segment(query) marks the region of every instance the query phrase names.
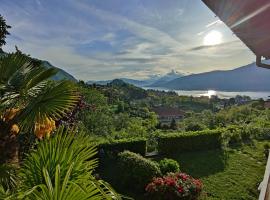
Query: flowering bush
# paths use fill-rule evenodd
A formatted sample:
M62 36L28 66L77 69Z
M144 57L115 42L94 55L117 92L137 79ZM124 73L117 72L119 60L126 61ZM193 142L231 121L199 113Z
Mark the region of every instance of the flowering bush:
M197 200L202 190L202 185L201 181L190 176L184 173L171 173L166 176L161 177L157 178L154 178L152 182L147 185L146 188L147 195L150 199L159 200L174 200L178 199L185 200Z

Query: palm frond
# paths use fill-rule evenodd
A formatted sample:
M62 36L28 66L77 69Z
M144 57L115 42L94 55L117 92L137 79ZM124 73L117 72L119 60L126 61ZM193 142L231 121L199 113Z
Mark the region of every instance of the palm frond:
M96 152L95 146L91 145L90 138L82 134L75 134L75 131L69 130L61 126L56 132L52 138L40 141L36 150L34 150L29 154L24 162L22 169L21 174L22 179L25 180L23 185L27 186L28 188L42 183L46 184L45 183L42 178L43 174L42 169L43 171L44 166L48 171L50 177L54 178L56 166L59 164L61 166L61 170L65 175L68 170L69 165L74 162L72 177L74 178L79 177L81 173L88 172L92 172L97 165L97 161L98 160L94 159ZM63 175L60 176L63 178Z
M21 127L30 130L33 126L35 122L44 120L46 117L54 119L58 119L65 115L67 112L71 111L76 104L79 98L78 94L73 86L70 82L66 81L62 81L56 83L49 87L44 88L42 92L36 97L31 98L27 103L24 108L18 116L18 121L20 121Z
M45 86L44 82L49 78L57 73L57 70L52 68L51 69L47 69L41 66L40 63L23 54L16 53L14 54L9 54L5 56L0 59L0 79L1 91L0 95L5 97L6 100L7 98L11 104L13 99L14 102L20 98L26 98L30 95L36 94L41 91L41 86L43 87ZM8 94L17 94L12 96Z
M96 149L91 143L91 139L83 134L75 134L76 131L72 131L60 126L53 138L39 142L37 149L32 151L27 157L22 167L20 176L22 180L21 189L21 193L27 193L27 195L22 195L28 199L50 200L54 199L61 200L86 199L95 199L99 200L108 199L121 199L121 196L116 193L108 184L100 180L95 179L92 174L93 170L97 167L97 159L95 159Z
M60 165L56 166L54 181L50 176L48 171L45 167L43 170L43 177L45 181L45 184L41 184L37 186L35 186L30 190L25 193L25 195L20 196L26 199L35 200L72 200L76 199L85 200L91 199L92 200L121 199L121 197L111 192L111 188L103 187L103 183L96 180L91 180L87 174L85 176L72 181L70 179L73 171L74 163L72 163L69 168L65 175L64 179L60 179L61 169Z
M16 174L16 170L14 166L6 164L1 164L0 167L0 185L5 191L9 190L9 191L14 189L16 187L17 181Z

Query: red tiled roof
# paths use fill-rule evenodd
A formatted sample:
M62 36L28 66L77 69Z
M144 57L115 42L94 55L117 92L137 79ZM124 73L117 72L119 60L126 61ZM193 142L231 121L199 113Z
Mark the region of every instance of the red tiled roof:
M249 47L254 54L258 56L262 56L266 58L270 58L270 9L270 0L201 0L236 34L248 47Z
M151 109L159 116L165 117L170 116L183 116L185 114L184 111L181 110L177 108L167 107L158 107Z
M270 108L270 101L266 101L264 104L265 109L266 108Z

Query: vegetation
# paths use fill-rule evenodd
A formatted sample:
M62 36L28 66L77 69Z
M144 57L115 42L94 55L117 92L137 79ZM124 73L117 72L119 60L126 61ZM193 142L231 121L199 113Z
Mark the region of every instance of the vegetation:
M220 150L212 150L196 152L183 153L170 156L181 164L181 170L191 175L196 178L200 178L203 184L203 190L202 199L213 200L217 200L221 199L228 200L253 199L258 199L258 186L263 178L266 162L263 152L263 148L264 142L257 142L252 145L230 148L224 151Z
M8 29L12 28L10 27L12 26L7 25L5 19L4 20L3 16L0 15L0 54L2 50L1 47L6 44L6 41L5 40L7 35L9 35Z
M180 172L180 167L177 161L176 161L172 159L165 158L163 159L159 162L159 166L162 174L165 175L168 173L173 172Z
M50 79L58 72L53 68L45 68L39 61L24 54L16 48L18 52L1 54L0 61L0 199L41 199L45 200L60 199L121 199L122 197L115 192L106 181L110 182L119 192L137 199L231 199L257 199L257 187L262 178L266 157L268 156L269 142L262 142L270 139L270 110L265 109L263 100L253 101L249 98L239 96L227 100L216 98L180 96L173 92L145 90L126 83L120 80L115 80L106 85L88 85L83 82L55 81ZM186 112L183 120L174 119L166 125L159 124L158 117L152 110L159 106L181 109ZM0 46L4 46L9 27L0 15ZM204 186L202 191L202 185L198 178L202 180ZM99 157L101 164L97 166Z
M59 128L55 131L61 122L55 122L68 114L72 115L79 98L77 90L74 84L67 81L60 81L56 82L48 80L58 71L52 67L48 69L41 66L39 61L33 59L25 55L16 48L18 52L14 53L1 55L0 60L0 170L0 199L37 199L48 200L57 199L61 200L76 199L122 199L108 184L101 180L96 179L93 175L93 171L97 166L97 160L93 158L96 153L95 147L88 136L70 130L67 126L72 126L72 124L68 124ZM5 39L9 26L5 24L5 20L0 15L0 47L5 43ZM28 147L28 151L21 152L27 155L25 159L19 159L19 136L23 136L28 142L24 145ZM30 140L35 135L36 139L29 142Z
M126 151L125 151L119 154L119 162L118 160L119 168L119 172L121 175L121 179L123 182L125 187L129 189L135 189L139 191L143 191L146 185L152 178L160 175L161 173L158 164L141 156L138 154L132 152Z
M169 173L169 174L161 178L154 178L152 182L147 185L146 190L147 194L146 194L149 199L156 200L173 200L196 199L199 197L202 190L202 184L200 180L195 179L188 175L184 173Z
M73 132L60 127L53 138L39 142L37 149L30 152L23 164L20 171L21 183L18 187L25 194L27 199L72 199L80 197L80 199L100 199L111 198L118 195L112 191L107 184L100 180L98 180L93 176L93 172L97 164L97 160L93 158L97 151L87 136L80 134L76 134Z
M223 147L222 146L222 140L221 140L223 129L217 129L215 130L208 130L192 132L174 133L161 135L159 136L158 145L158 150L160 154L170 154L174 153L190 151L199 150L214 149Z
M98 147L99 151L104 153L105 154L104 156L109 155L107 154L115 155L126 150L133 151L131 152L137 153L143 156L145 155L146 151L146 139L142 138L137 138L132 139L124 139L120 140L106 141L98 144Z
M0 134L0 142L1 140L0 150L1 164L11 160L14 162L18 162L18 152L19 148L18 135L19 133L23 134L34 133L40 138L49 136L54 128L54 121L62 117L65 113L69 112L76 103L78 96L75 92L75 87L66 81L56 82L49 82L48 79L57 72L55 69L46 69L40 66L39 63L34 61L27 56L17 52L18 53L9 54L0 58L0 111L1 115L0 120L0 125L1 129Z

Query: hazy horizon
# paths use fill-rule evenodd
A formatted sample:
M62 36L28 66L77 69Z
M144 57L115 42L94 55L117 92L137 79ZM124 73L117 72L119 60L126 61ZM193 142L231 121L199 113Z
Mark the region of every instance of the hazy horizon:
M146 2L141 0L132 0L128 2L121 0L114 0L102 1L94 0L90 2L66 0L62 1L58 0L54 1L35 0L19 1L0 0L1 4L0 12L12 27L10 31L11 35L7 37L7 44L2 50L9 52L14 51L15 44L25 53L39 59L46 60L55 66L63 69L77 78L83 80L106 80L118 78L132 78L141 80L156 74L165 74L173 70L183 73L198 73L216 70L228 70L252 63L256 58L247 47L200 1L193 1L187 0L179 1L175 0L165 1L150 0Z

